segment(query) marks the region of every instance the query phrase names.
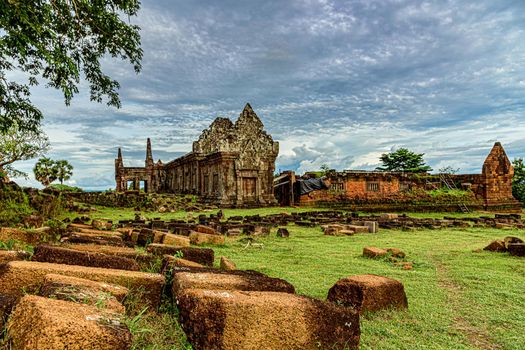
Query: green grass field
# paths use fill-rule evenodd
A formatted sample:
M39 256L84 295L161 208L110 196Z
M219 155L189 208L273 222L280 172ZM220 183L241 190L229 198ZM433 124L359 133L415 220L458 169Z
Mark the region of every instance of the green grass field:
M290 238L277 238L274 230L270 236L256 239L263 246L247 246L241 238L228 238L225 247L214 247L217 263L221 256L226 256L235 262L240 269L253 269L291 282L296 288L298 293L325 300L329 288L339 279L350 275L371 273L398 279L404 284L410 308L406 311L388 310L363 316L361 322L361 349L525 349L525 259L511 256L505 253L487 252L480 250L493 240L511 235L525 239L525 231L508 231L492 229L461 229L404 231L396 230L381 230L376 234L363 234L342 237L324 236L320 228L307 228L289 225ZM361 257L364 246L395 247L402 249L407 255L406 260L415 262L413 270L404 270L384 260L373 260ZM90 216L117 219L132 219L135 212L124 209L100 208ZM239 215L268 214L282 212L284 208L270 208L253 210L225 210L226 216ZM469 216L479 216L481 213L463 214L434 213L430 214L411 214L418 217ZM188 214L182 213L144 214L148 217L175 218L185 218ZM160 346L156 348L176 349L182 346L170 347ZM287 208L287 212L305 210Z

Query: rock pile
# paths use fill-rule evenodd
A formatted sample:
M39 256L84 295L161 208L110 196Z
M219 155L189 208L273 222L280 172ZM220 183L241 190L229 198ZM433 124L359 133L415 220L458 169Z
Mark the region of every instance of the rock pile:
M525 256L525 243L522 239L517 237L508 236L501 240L496 240L492 242L487 246L483 249L488 251L507 252L514 256L518 256L523 257Z

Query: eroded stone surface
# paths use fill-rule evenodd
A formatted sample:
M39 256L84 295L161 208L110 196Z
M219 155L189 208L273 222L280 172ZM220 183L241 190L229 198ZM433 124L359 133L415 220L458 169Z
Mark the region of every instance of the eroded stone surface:
M60 300L55 300L26 294L19 302L11 315L8 325L8 333L14 350L42 350L57 349L80 350L92 349L103 350L126 350L131 348L132 336L118 315L105 312L93 306Z
M140 302L151 306L155 308L159 305L162 291L165 281L164 277L159 274L131 271L80 266L27 261L12 261L0 267L0 291L5 294L17 297L21 296L25 293L31 293L35 292L42 286L45 276L49 274L56 274L82 278L100 282L105 282L123 286L129 289L132 294L141 294Z
M198 290L192 289L184 292L179 298L180 320L181 324L195 350L204 349L244 350L249 349L286 349L290 350L319 349L358 349L360 336L359 315L351 310L325 302L293 294L273 292Z
M75 265L106 268L139 271L140 267L136 261L128 258L118 256L95 252L80 251L72 249L57 246L45 245L40 245L35 248L36 249L32 258L33 261L46 262L58 264Z
M261 273L250 271L241 271L243 270L230 271L195 270L190 271L179 271L175 270L173 274L173 282L172 291L174 296L179 295L183 290L190 289L204 289L227 290L262 291L271 291L291 293L295 292L294 286L284 280L276 278L269 277Z
M360 312L369 311L376 311L388 308L407 308L408 304L403 285L399 281L381 276L369 274L365 275L357 275L339 280L328 292L328 300L337 304L355 309Z

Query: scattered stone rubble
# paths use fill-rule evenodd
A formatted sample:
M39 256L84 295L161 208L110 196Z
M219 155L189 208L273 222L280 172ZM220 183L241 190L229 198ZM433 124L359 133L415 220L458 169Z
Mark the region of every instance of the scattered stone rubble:
M214 268L215 254L211 247L195 247L194 244L221 245L227 235L264 236L276 231L278 237L289 237L288 225L321 226L327 235L375 234L380 229L432 228L484 226L505 229L523 227L524 223L519 215L458 219L415 219L403 215L368 216L332 211L321 211L290 214L257 215L224 219L222 215L201 215L183 220L122 220L117 223L100 219L88 225L84 217L73 221L55 244L49 242L49 229L28 230L0 229L0 239L16 239L36 246L34 255L16 251L0 251L0 326L8 319L7 332L13 349L69 348L130 349L132 337L123 320L125 316L124 297L129 294L139 296L138 303L155 310L167 290L179 307L181 324L194 348L250 349L255 347L273 349L315 349L319 347L340 347L344 344L350 349L357 349L359 342L359 313L391 308L407 308L407 301L402 283L385 277L370 275L352 276L339 281L329 290L327 302L296 295L294 287L289 282L252 271L238 270L234 263L226 257L221 258L220 269ZM523 254L524 241L508 236L505 240L493 242L491 250L508 251L516 255ZM386 255L404 260L404 253L396 248L365 247L363 255L374 257ZM159 273L140 272L154 267ZM46 340L36 342L44 333Z
M525 257L525 242L521 239L517 237L508 236L501 240L496 240L492 242L483 249L489 251L503 252L507 252L514 256Z

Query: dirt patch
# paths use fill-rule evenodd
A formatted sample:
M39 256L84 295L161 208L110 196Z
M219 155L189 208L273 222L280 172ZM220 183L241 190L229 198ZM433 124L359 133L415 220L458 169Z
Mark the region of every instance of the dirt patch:
M132 340L131 334L125 325L123 325L117 315L106 313L92 306L59 300L55 300L36 296L27 295L23 297L14 310L8 324L8 333L13 349L55 349L82 350L86 349L109 350L119 350L130 349Z
M502 348L498 345L493 343L487 331L485 330L474 327L468 320L460 316L456 316L453 320L452 326L457 330L466 336L470 344L481 349L490 350L498 350ZM435 258L433 258L438 275L438 283L439 287L445 290L447 294L448 304L451 310L458 310L462 302L461 299L461 287L448 277L446 266Z

